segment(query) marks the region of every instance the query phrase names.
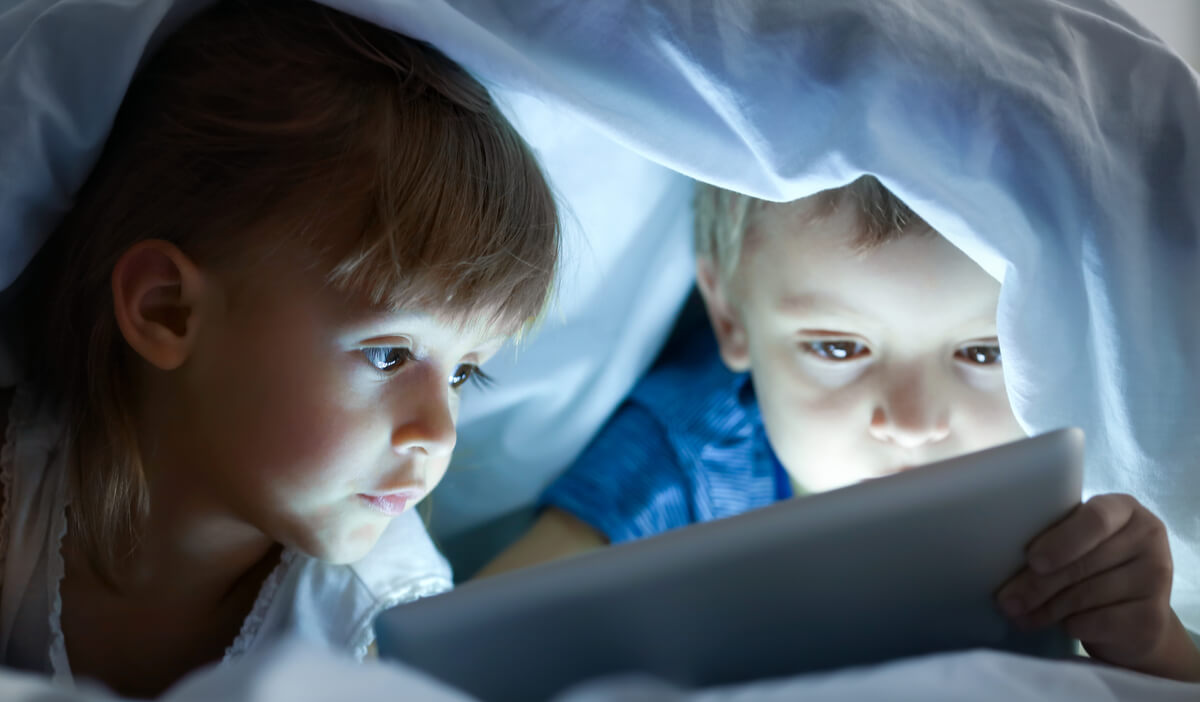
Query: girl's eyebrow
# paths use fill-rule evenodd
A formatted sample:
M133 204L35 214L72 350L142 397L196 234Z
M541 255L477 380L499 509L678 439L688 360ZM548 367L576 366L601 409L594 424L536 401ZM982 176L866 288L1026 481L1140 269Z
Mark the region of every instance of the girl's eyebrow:
M398 322L402 324L404 320L398 320L393 316L386 318L376 317L360 321L354 324L349 335L355 345L368 345L401 340L418 340L422 335L420 329L398 329ZM513 335L500 333L483 339L472 345L472 353L498 351ZM416 315L407 317L409 321L417 319Z
M429 323L434 321L434 316L423 312L402 310L391 310L375 308L368 308L354 311L343 316L343 321L347 327L366 333L371 333L377 336L395 335L395 328L414 324Z

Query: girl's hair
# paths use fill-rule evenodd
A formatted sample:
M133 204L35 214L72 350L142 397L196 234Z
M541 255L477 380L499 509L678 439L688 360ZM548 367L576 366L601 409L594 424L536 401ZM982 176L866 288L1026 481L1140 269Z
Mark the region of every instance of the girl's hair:
M430 46L311 2L292 0L237 0L219 3L180 28L134 78L99 161L72 208L38 258L41 308L30 320L35 346L29 349L34 381L46 396L59 403L71 428L72 530L100 575L113 583L118 562L134 548L148 508L146 482L131 416L134 366L115 322L109 282L115 262L133 243L150 238L171 241L200 265L252 276L255 258L287 249L322 269L330 286L383 307L417 307L463 321L485 315L488 323L516 334L538 316L547 303L559 253L559 226L554 198L531 152L476 80Z
M720 280L728 282L733 278L748 240L761 233L764 213L791 215L789 221L801 226L814 220L827 217L843 207L852 207L857 216L859 228L857 237L849 243L855 249L863 251L878 247L904 234L931 231L926 223L873 176L865 175L844 186L823 191L809 197L786 203L769 202L700 182L696 183L694 201L694 246L697 257L710 259L716 267Z

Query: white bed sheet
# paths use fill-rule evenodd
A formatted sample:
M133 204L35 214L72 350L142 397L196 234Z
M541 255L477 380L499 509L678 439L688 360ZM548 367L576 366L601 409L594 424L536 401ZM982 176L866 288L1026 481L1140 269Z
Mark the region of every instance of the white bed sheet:
M1195 302L1200 297L1200 129L1200 95L1195 74L1122 10L1102 0L742 0L653 0L581 3L564 0L327 0L334 5L433 42L494 86L548 164L552 179L576 216L558 310L535 341L491 366L502 387L465 407L459 463L440 494L434 524L446 537L526 503L552 475L566 466L649 361L687 287L685 193L673 170L770 198L790 199L873 172L1004 284L999 315L1010 391L1018 417L1030 432L1076 424L1088 433L1086 490L1131 492L1166 519L1176 560L1175 606L1191 629L1200 629L1200 431L1200 387L1192 368L1200 353ZM0 15L0 287L12 280L69 202L97 152L125 85L148 42L205 0L19 0Z
M1200 696L1200 685L1180 683L1087 663L1057 663L988 651L974 651L894 662L887 664L696 691L685 690L645 676L604 679L588 682L555 696L552 702L780 702L798 700L809 702L860 702L864 700L887 700L894 702L1061 702L1068 700L1095 702L1191 702ZM405 666L377 661L361 664L294 640L260 649L233 664L197 671L159 698L160 702L211 702L218 700L246 702L324 702L337 699L388 700L419 700L423 702L471 702L475 699ZM115 702L120 699L100 689L88 688L72 692L54 688L47 679L0 670L0 698L10 702Z

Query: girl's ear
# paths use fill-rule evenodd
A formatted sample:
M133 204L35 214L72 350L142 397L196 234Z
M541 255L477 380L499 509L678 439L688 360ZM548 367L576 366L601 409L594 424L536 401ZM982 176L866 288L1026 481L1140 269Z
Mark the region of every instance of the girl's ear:
M705 303L709 318L718 342L720 353L725 364L732 372L743 372L749 370L750 364L747 335L740 311L731 301L711 259L704 257L697 257L697 283Z
M111 279L114 312L121 334L132 349L153 366L162 370L172 370L182 365L189 356L194 346L201 317L206 281L198 267L176 245L160 240L144 240L132 246L121 255L113 269Z

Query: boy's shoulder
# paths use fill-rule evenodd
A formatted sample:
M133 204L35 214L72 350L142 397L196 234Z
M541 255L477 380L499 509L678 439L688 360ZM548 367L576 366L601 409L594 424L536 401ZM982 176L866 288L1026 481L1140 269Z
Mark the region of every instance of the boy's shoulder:
M697 334L697 344L690 348L676 349L675 353L661 356L658 363L637 383L631 393L633 398L653 409L665 410L680 405L693 405L699 402L722 399L735 400L748 380L748 375L733 373L723 363L709 331L705 328L708 338Z
M722 362L715 337L706 318L674 335L649 371L630 392L629 401L652 416L673 443L684 442L695 445L722 444L735 437L747 437L761 421L748 374L731 372Z
M632 397L652 408L669 407L681 402L692 404L705 398L727 397L735 400L748 382L748 374L731 372L721 359L716 338L702 307L698 308L694 298L688 300L670 336L647 374L640 380L631 393Z
M748 374L730 372L723 362L706 318L673 335L654 365L573 465L546 490L540 503L566 510L606 535L614 543L647 536L690 523L738 514L774 502L778 493L773 464Z

